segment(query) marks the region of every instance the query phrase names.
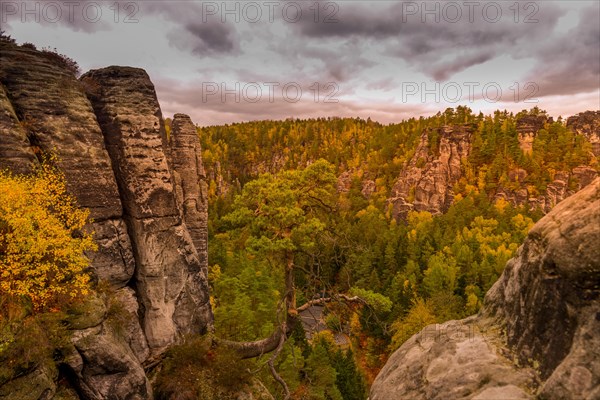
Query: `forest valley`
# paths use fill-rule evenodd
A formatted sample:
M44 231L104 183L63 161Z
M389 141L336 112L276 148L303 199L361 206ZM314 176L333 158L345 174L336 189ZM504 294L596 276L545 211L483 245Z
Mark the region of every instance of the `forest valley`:
M477 115L464 106L427 118L411 119L397 124L383 125L369 120L342 118L251 122L198 129L209 183L209 264L216 331L220 337L237 341L251 341L267 337L260 345L276 352L277 357L264 356L291 398L332 399L366 399L368 386L393 350L427 325L476 314L484 296L527 235L528 230L543 214L538 208L514 205L502 198L493 199L499 187L511 188L510 172L519 169L527 171L525 184L530 194L543 193L556 171L567 171L584 164L598 170L598 163L586 138L567 129L564 121L548 119L534 137L531 150L525 153L518 144L517 121L525 117L546 117L545 112L536 108L516 114L498 111L489 116ZM395 218L389 199L393 184L414 153L422 133L427 131L430 154L440 153L436 128L447 126L469 126L473 131L470 155L462 161L463 175L453 188L454 200L444 214L410 211L405 218ZM325 328L308 343L297 319L297 313L316 303L325 306ZM260 376L273 394L281 391L273 379ZM341 333L349 337L350 345L338 346L333 336ZM374 186L365 194L365 180L374 181ZM290 335L284 345L282 331Z
M485 295L544 211L527 203L521 205L497 195L500 191L525 188L531 198L545 192L558 172L585 166L599 172L598 160L587 137L572 131L561 118L554 121L538 108L516 114L500 110L491 115L475 114L465 106L434 115L387 125L356 118L338 118L253 122L197 128L207 177L209 205L209 279L215 320L213 333L192 337L170 350L152 376L155 398L227 398L229 392L250 385L279 398L333 400L366 400L369 386L391 352L428 325L476 314ZM89 233L82 230L87 216L68 195L60 172L45 163L31 178L0 173L2 252L30 257L3 259L3 270L25 278L0 287L2 322L0 333L0 384L14 376L14 371L56 356L56 351L66 339L65 320L84 317L94 308L85 301L89 284L83 252L95 249ZM429 157L440 157L440 128L447 126L463 127L471 132L468 156L460 160L461 176L453 183L448 207L441 212L409 210L399 214L390 200L394 185L415 155L419 143L426 134ZM518 120L533 117L546 121L532 137L530 150L524 151L519 141ZM317 307L322 314L319 328L308 335L301 317ZM124 317L119 305L112 304L107 308L117 330ZM51 260L42 257L49 245L57 249ZM579 183L572 174L566 186L576 191ZM110 293L110 288L94 282L96 292ZM45 264L30 264L30 259L45 259ZM23 209L32 222L23 224ZM427 160L421 157L415 165L423 167ZM406 200L415 201L412 187ZM48 270L52 276L54 286L48 284ZM33 245L41 236L51 238ZM70 265L69 269L54 268L58 265Z

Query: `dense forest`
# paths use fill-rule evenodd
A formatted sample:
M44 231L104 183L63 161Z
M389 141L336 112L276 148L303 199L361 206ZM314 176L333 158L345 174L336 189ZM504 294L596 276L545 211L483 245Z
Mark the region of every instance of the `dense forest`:
M266 336L278 324L276 311L285 292L284 272L286 263L293 259L296 294L299 303L336 293L356 294L367 301L363 305L329 302L324 309L327 328L308 343L301 332L295 332L275 364L291 389L293 398L336 399L366 399L366 384L373 379L389 353L428 324L461 318L478 312L485 294L523 241L529 228L543 215L541 210L494 197L499 187L509 188L516 183L508 178L512 170L526 170L526 180L515 184L525 186L531 195L545 191L557 171L568 171L582 164L599 168L586 137L572 133L561 119L554 121L538 108L516 114L498 111L492 115L474 114L467 107L458 107L428 118L413 119L386 126L370 120L339 118L253 122L198 128L208 177L210 206L209 237L210 278L217 333L234 340L252 340ZM473 130L470 155L462 161L463 177L453 186L454 200L445 214L412 211L403 219L393 217L389 197L396 179L412 157L423 132L427 133L430 154L440 152L436 128L449 125L466 126ZM543 117L546 122L533 138L531 152L520 148L516 122L527 116ZM340 348L332 337L340 332L348 336L351 344ZM273 393L279 390L275 381L265 376ZM367 193L364 189L367 179L375 184ZM318 188L302 184L319 181ZM576 186L575 177L568 185Z

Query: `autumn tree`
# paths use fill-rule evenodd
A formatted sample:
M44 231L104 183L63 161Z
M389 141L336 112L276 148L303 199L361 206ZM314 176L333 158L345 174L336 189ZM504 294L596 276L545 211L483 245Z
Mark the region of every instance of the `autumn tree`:
M89 212L78 208L74 200L67 192L64 178L60 172L48 162L41 165L32 176L19 176L6 172L0 172L0 297L5 305L11 303L30 302L35 310L42 310L49 307L59 307L88 292L89 276L84 272L90 263L83 252L96 249L91 234L83 232L83 228L87 221Z

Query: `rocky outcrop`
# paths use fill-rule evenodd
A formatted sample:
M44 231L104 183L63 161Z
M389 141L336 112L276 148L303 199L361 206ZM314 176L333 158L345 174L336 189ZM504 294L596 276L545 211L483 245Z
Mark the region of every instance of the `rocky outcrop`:
M175 114L172 123L171 135L169 141L173 176L175 181L176 199L182 213L182 217L186 224L200 260L204 273L208 275L208 250L207 246L208 230L208 205L206 177L202 161L200 141L196 129L189 116L182 114Z
M88 300L86 308L79 316L70 318L70 325L76 329L73 334L71 351L65 357L66 363L69 367L69 376L81 397L94 400L135 398L140 399L152 399L152 388L141 365L141 361L129 342L132 337L127 335L133 325L139 332L139 323L134 323L137 319L137 313L129 308L124 308L120 305L114 305L118 311L108 311L104 300L98 297L93 297ZM128 288L122 288L119 292L113 302L121 297L131 296Z
M206 214L205 192L201 180L203 173L199 149L188 131L176 136L178 144L171 148L169 163L166 156L166 137L161 113L152 84L144 71L135 68L113 67L89 72L78 81L56 54L52 55L0 40L0 165L18 173L29 172L38 155L56 154L55 161L64 173L69 191L76 197L80 205L89 209L94 220L87 228L93 231L100 250L89 254L94 275L110 284L112 295L102 301L92 299L84 318L68 321L73 332L71 351L65 350L61 379L66 377L82 398L98 400L112 398L148 399L153 396L143 366L187 333L204 331L213 324L206 275ZM71 388L56 387L57 372L37 368L18 379L11 380L0 387L0 397L23 392L23 398L51 398L57 389L73 394ZM187 205L196 194L198 214L193 216ZM182 217L194 227L194 241ZM204 239L204 252L199 256L195 243L201 248ZM196 170L195 178L187 174Z
M25 130L20 123L8 98L5 88L0 82L0 169L8 169L18 174L31 172L32 166L37 160L32 149Z
M439 214L445 212L453 201L454 195L452 187L461 177L463 173L461 161L468 156L471 146L471 135L473 131L472 126L463 125L459 126L446 126L423 131L415 153L393 187L389 201L393 204L393 213L396 218L403 218L411 211L427 211L433 214Z
M1 136L12 139L8 146L20 143L13 148L23 154L29 153L22 148L27 137L31 148L40 153L55 153L59 167L65 174L69 191L75 195L80 205L90 210L90 217L95 221L89 228L97 233L95 239L99 246L99 252L90 255L97 274L118 287L124 286L131 277L134 269L131 247L122 218L122 206L108 155L104 146L104 140L90 103L72 73L59 65L52 59L40 52L0 41L0 82L5 88L9 103L1 101L3 120L11 120L13 127L20 125L25 131L11 130L11 125L0 124ZM3 154L3 159L14 160L10 154ZM22 156L15 160L24 160Z
M405 165L392 189L388 200L393 206L393 216L404 220L410 211L427 211L435 215L443 213L447 210L454 200L453 186L464 176L463 161L470 156L473 127L468 125L456 125L437 128L429 128L423 131L414 154ZM508 171L508 181L502 181L492 194L495 200L502 198L516 206L528 206L547 213L558 203L585 187L598 176L595 155L590 165L581 165L569 171L556 171L553 175L553 181L547 184L545 189L539 191L527 184L527 172L522 169ZM553 123L553 119L544 115L525 115L518 118L516 126L520 148L525 153L531 153L534 139L538 131L548 124ZM569 119L568 126L578 134L583 135L591 142L600 145L598 129L600 125L600 111L587 111ZM341 175L337 187L345 189L344 182L347 186L348 177Z
M598 399L600 395L600 246L600 177L578 193L560 203L534 226L515 257L508 262L502 276L488 292L481 313L464 320L429 326L403 344L390 358L376 379L371 390L370 400L419 399L527 399L536 397L542 399Z
M561 171L557 171L554 175L554 180L548 184L544 192L535 196L531 195L523 183L526 179L528 175L526 171L521 169L510 171L508 175L509 181L509 185L499 186L495 196L496 200L502 198L515 205L527 205L532 208L536 208L546 213L550 212L558 203L589 185L598 175L596 169L586 166L581 166L574 168L571 172Z
M588 111L572 116L567 119L567 127L571 129L575 132L588 138L588 139L592 145L592 151L595 156L600 156L600 111Z
M552 123L553 119L543 115L525 115L517 120L516 128L518 136L519 145L523 153L527 154L533 152L533 142L538 131L543 128L546 123Z
M81 77L102 129L118 183L130 235L132 239L136 263L135 288L141 303L141 314L144 331L151 353L159 353L183 335L194 332L199 333L206 330L212 319L208 293L208 283L190 234L178 211L174 182L168 164L163 145L166 136L161 112L153 86L145 70L127 67L110 67L91 71ZM179 155L172 155L173 159L179 159Z
M572 398L597 398L600 394L599 382L600 376L600 332L600 245L600 178L585 189L559 204L532 228L526 241L515 258L508 262L503 274L487 294L482 315L495 318L505 329L508 343L523 364L532 359L538 361L541 378L548 379L541 391L544 396L560 398L557 393L570 393Z

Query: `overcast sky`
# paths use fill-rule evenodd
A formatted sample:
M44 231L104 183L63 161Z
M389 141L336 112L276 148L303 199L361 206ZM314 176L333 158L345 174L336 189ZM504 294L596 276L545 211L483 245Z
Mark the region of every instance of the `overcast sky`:
M476 111L489 112L499 108L520 111L537 105L555 116L566 116L589 109L600 110L600 1L376 1L372 2L340 1L126 1L2 1L0 5L0 25L20 43L30 42L40 47L52 47L76 60L84 71L111 65L125 65L145 68L155 84L164 116L169 117L178 112L188 113L199 126L263 119L282 119L290 117L357 116L389 123L415 116L430 115L449 107L467 105Z

